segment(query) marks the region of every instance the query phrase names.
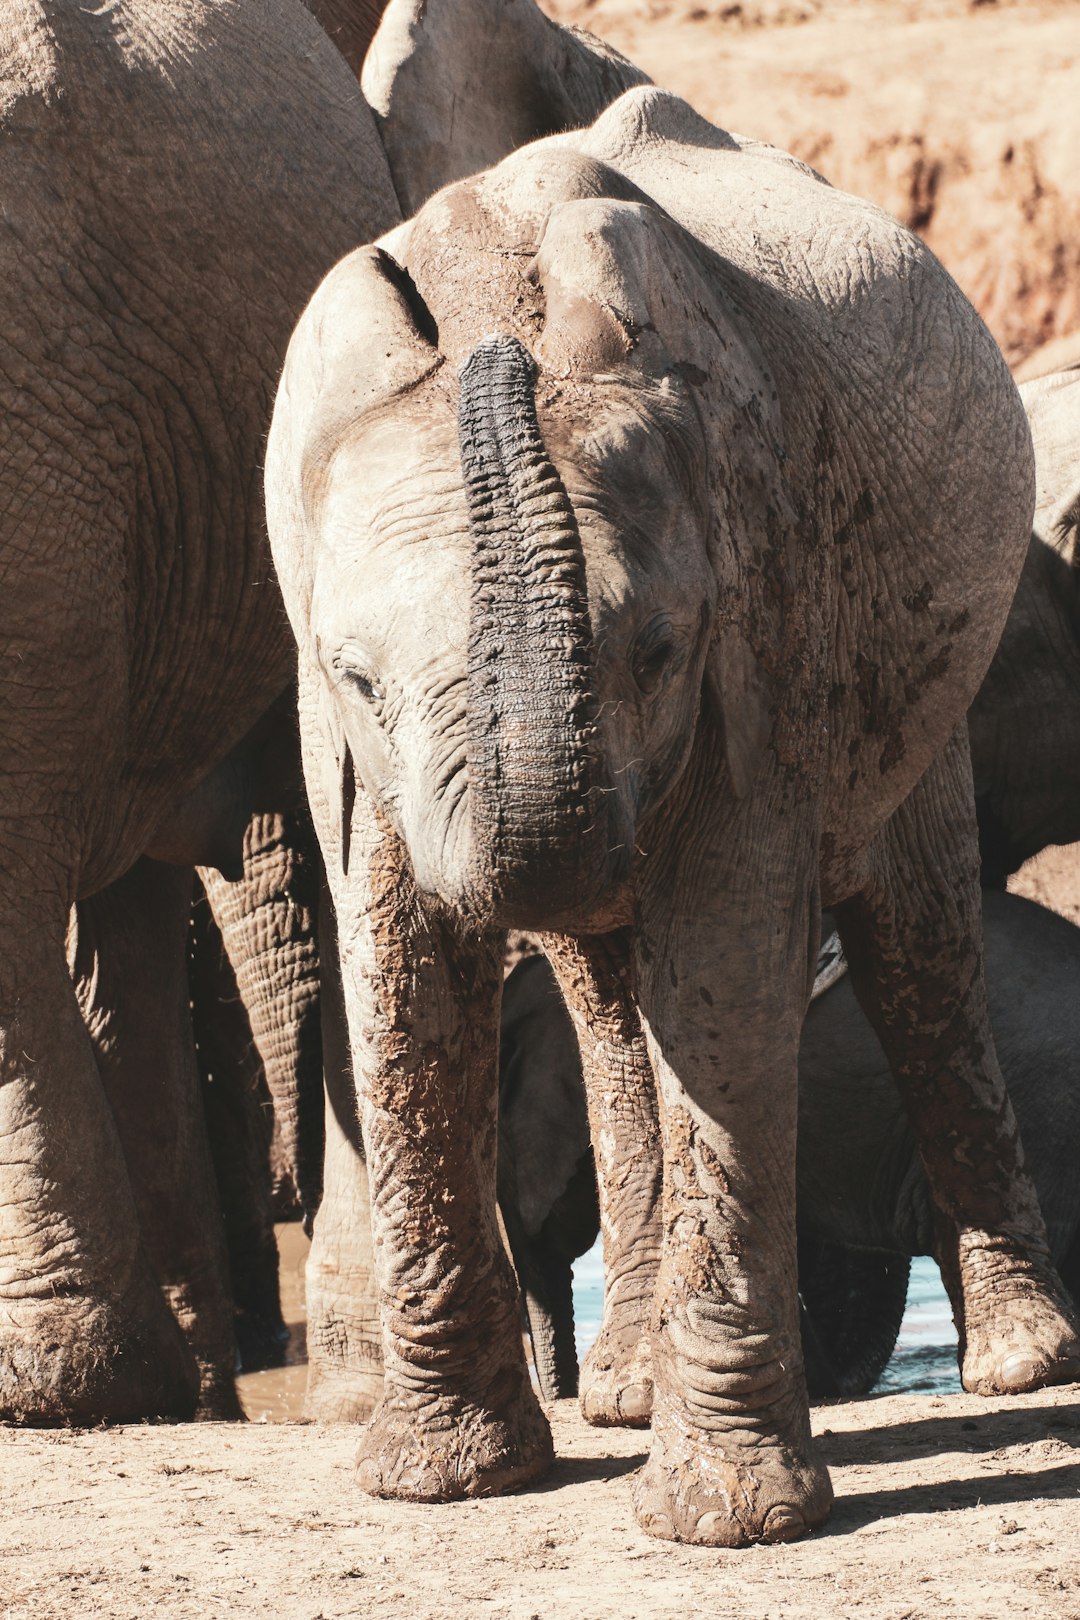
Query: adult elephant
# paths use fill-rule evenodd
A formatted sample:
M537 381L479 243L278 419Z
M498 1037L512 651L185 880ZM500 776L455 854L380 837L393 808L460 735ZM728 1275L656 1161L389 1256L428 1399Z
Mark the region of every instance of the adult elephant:
M370 114L346 65L305 10L290 0L126 0L98 10L61 0L47 9L7 7L0 28L4 117L0 133L0 265L6 300L0 339L0 566L4 576L0 742L0 890L6 946L0 970L4 1198L0 1207L0 1418L43 1423L190 1414L199 1388L197 1365L157 1287L161 1280L184 1327L223 1317L199 1225L209 1170L189 1121L197 1082L184 979L191 864L216 861L247 817L232 754L289 685L292 660L264 536L258 471L271 394L292 323L321 275L349 246L394 222L399 212ZM232 1349L227 1332L193 1333L205 1390L230 1382ZM135 1213L168 1202L177 1215L151 1242ZM69 909L78 901L72 984L64 951ZM147 986L147 965L164 951L166 979Z
M965 714L1002 627L1031 520L1030 435L1002 358L965 299L915 239L872 207L834 191L792 159L711 128L674 96L633 89L583 134L537 143L483 176L442 192L405 228L345 261L320 288L292 340L267 453L268 524L287 607L298 639L306 777L338 919L352 1050L367 1144L386 1367L383 1396L362 1439L359 1481L379 1493L433 1499L503 1489L537 1476L551 1459L551 1438L525 1375L513 1288L494 1222L496 1016L505 928L539 928L582 1030L605 1216L621 1194L609 1172L636 1136L637 1052L625 1042L627 1000L639 1009L661 1093L666 1174L651 1456L634 1489L639 1517L651 1533L716 1545L795 1536L827 1515L831 1487L812 1454L797 1336L794 1216L795 1064L822 899L835 904L857 987L907 1095L942 1220L941 1253L965 1337L964 1378L972 1389L1023 1389L1075 1374L1080 1346L1048 1250L987 1028Z

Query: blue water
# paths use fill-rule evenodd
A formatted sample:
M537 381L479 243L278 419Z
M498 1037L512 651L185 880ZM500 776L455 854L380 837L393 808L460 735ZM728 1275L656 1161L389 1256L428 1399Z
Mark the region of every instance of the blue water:
M927 1258L913 1260L906 1311L895 1351L876 1390L883 1392L924 1391L942 1394L961 1391L956 1358L957 1337L948 1302L935 1261ZM579 1359L586 1353L600 1329L603 1295L603 1274L600 1241L574 1265L574 1294L576 1337Z

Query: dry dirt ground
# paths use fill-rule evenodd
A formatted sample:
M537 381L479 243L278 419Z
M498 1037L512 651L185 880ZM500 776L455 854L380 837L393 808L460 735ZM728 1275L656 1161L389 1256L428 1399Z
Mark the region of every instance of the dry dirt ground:
M512 1497L437 1507L383 1503L360 1496L351 1482L355 1430L294 1424L132 1427L93 1432L1 1432L0 1449L7 1507L0 1537L0 1612L8 1619L142 1620L155 1613L191 1620L255 1616L294 1620L400 1620L595 1620L711 1616L726 1620L934 1620L1075 1619L1080 1613L1080 1403L1074 1390L1003 1401L899 1396L818 1410L815 1424L839 1497L829 1529L798 1544L739 1552L694 1551L650 1541L636 1529L630 1509L629 1475L642 1459L641 1433L589 1430L570 1402L553 1409L559 1461L545 1486Z

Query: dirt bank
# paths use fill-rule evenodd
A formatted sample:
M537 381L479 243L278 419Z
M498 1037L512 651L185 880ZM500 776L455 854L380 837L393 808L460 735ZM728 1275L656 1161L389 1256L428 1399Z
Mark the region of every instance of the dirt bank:
M666 87L678 91L718 125L786 147L816 167L835 184L874 199L921 233L979 307L1012 363L1047 341L1080 326L1080 134L1080 7L1067 0L758 0L542 0L550 14L601 33Z
M707 1616L735 1620L938 1620L955 1616L970 1620L1075 1620L1080 1611L1080 1404L1068 1390L1006 1402L900 1396L818 1410L815 1423L840 1498L829 1529L797 1545L735 1553L695 1552L649 1541L635 1528L629 1505L629 1474L642 1458L642 1434L588 1429L568 1402L554 1410L559 1461L546 1486L514 1497L435 1508L377 1502L358 1495L351 1482L355 1430L294 1425L135 1427L88 1433L0 1432L5 1509L0 1537L0 1612L8 1619L144 1620L155 1613L200 1620L274 1616L276 1620L334 1620L347 1616L402 1620L631 1620Z

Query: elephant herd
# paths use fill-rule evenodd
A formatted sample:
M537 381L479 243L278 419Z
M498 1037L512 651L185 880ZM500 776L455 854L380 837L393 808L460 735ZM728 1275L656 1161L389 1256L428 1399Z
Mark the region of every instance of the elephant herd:
M1080 1378L1076 929L1004 890L1005 878L1041 847L1080 838L1079 370L1016 386L979 315L916 236L780 151L715 128L600 42L549 22L530 0L271 0L119 0L105 8L21 0L0 18L2 677L0 1052L0 1420L28 1425L236 1415L235 1343L256 1358L278 1337L262 1081L274 1100L274 1164L314 1235L308 1278L313 1416L360 1419L358 1485L383 1496L435 1501L512 1489L545 1472L553 1442L523 1354L522 1300L544 1395L579 1394L591 1423L652 1426L634 1507L649 1534L707 1546L793 1538L825 1520L832 1486L810 1440L807 1396L867 1389L893 1346L912 1254L936 1255L957 1319L964 1386L1004 1394ZM605 1254L604 1326L578 1377L568 1267L601 1228ZM819 945L836 932L848 972L819 977ZM539 945L505 977L508 939Z

